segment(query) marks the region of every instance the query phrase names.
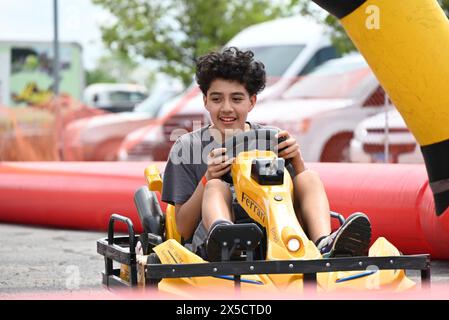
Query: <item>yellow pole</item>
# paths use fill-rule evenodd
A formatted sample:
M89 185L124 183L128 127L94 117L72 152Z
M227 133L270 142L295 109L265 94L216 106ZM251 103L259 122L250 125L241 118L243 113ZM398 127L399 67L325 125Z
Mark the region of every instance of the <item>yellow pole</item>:
M449 206L449 60L447 56L449 49L449 21L436 0L313 0L319 5L339 18L348 35L366 60L391 99L420 145L426 164L430 185L434 195L437 214L442 214Z

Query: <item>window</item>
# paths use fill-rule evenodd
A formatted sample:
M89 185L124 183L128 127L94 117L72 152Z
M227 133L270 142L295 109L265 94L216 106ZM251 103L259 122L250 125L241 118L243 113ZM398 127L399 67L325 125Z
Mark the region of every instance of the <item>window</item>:
M152 94L145 100L138 105L136 107L134 111L137 112L144 113L148 114L153 117L156 117L160 109L164 103L168 101L180 92L172 90L159 90L161 91L156 91Z
M264 63L267 75L267 76L272 77L281 77L285 73L288 68L298 56L302 51L304 49L304 45L278 45L274 46L267 46L261 47L249 48L249 50L253 51L256 59Z
M300 73L299 76L303 76L309 73L318 66L331 59L337 58L341 56L337 51L335 47L331 46L327 46L329 47L320 48L322 49L318 50L307 64Z
M129 102L139 102L146 98L146 95L142 93L138 92L120 91L115 91L110 93L110 100L112 103Z
M367 90L371 88L374 76L363 58L356 56L350 56L342 58L329 60L317 68L301 81L297 83L287 90L283 96L285 98L300 98L304 99L311 98L321 99L344 98L358 98Z

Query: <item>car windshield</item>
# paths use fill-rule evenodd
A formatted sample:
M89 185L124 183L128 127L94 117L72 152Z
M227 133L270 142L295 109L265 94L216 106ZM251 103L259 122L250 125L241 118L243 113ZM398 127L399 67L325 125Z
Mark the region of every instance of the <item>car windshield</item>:
M162 91L157 91L152 94L145 100L138 104L134 110L134 112L146 113L152 117L156 117L159 110L165 102L172 98L175 94L179 93L177 91L167 90L160 90Z
M331 60L318 67L301 81L294 85L284 93L283 97L287 99L291 98L314 99L329 99L346 98L348 99L360 97L369 87L374 76L366 63L363 59L354 59L343 58Z
M114 91L110 93L110 101L114 103L127 102L139 102L145 99L146 98L145 94L140 92L120 91Z
M249 48L247 50L253 51L256 59L262 61L265 66L267 77L267 84L270 85L276 81L280 79L280 78L304 48L304 45L278 45L274 46L265 46Z

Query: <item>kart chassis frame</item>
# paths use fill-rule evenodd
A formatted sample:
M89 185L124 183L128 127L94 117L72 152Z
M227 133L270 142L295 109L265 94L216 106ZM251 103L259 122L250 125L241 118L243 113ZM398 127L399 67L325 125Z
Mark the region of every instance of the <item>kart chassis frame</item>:
M304 282L311 285L304 288L317 288L317 273L337 271L393 270L400 269L420 271L421 287L430 287L431 280L430 255L425 254L417 255L388 256L378 257L343 257L309 260L248 261L228 261L186 264L144 264L146 287L157 287L157 283L164 278L203 277L207 276L218 277L232 277L236 291L240 290L242 275L261 274L304 274ZM102 274L102 283L107 287L137 287L137 262L135 248L138 238L135 234L133 225L130 219L114 213L109 220L108 237L97 240L97 252L105 257L105 270ZM114 236L114 221L122 222L128 226L128 236ZM120 269L113 269L113 261L129 266L129 282L120 278ZM149 234L149 238L154 240L152 244L156 245L163 242L160 236Z

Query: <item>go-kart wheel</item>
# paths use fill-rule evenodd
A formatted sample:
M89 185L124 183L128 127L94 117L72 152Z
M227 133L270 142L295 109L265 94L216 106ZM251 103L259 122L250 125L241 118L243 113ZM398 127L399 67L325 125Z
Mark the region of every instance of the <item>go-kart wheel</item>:
M228 159L236 157L240 152L253 150L272 151L278 154L281 150L277 150L277 145L287 139L284 136L278 139L274 137L279 131L275 129L257 129L240 133L226 140L222 145L222 147L227 149L225 154L228 158ZM229 184L233 183L231 172L229 171L223 175L221 179ZM290 158L285 161L285 166L290 165Z

